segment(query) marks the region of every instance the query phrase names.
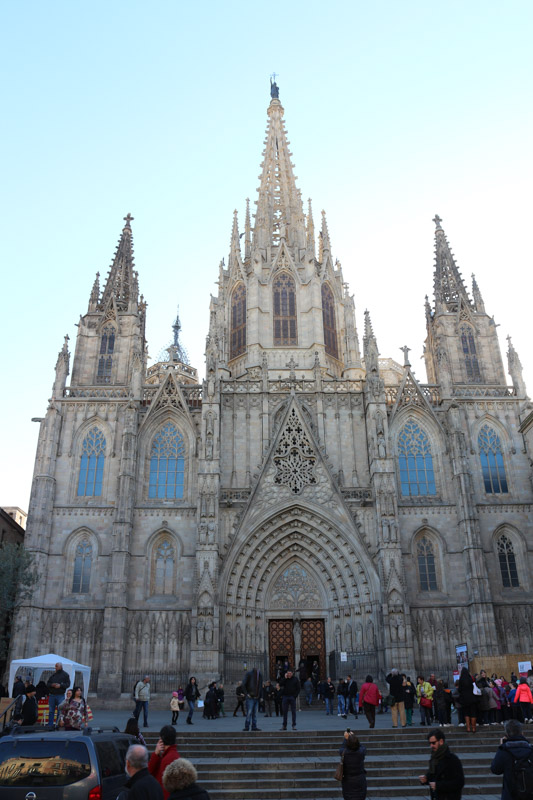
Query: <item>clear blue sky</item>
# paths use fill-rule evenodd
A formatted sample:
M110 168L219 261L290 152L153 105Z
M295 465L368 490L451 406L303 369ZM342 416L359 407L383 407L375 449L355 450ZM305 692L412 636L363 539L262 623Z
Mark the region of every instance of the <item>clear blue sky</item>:
M365 307L370 309L381 353L402 360L398 347L408 343L418 378L426 380L421 355L424 336L424 294L432 294L434 213L439 213L465 279L475 272L489 313L495 315L502 342L511 333L533 393L531 238L532 141L532 2L467 1L289 2L278 4L96 0L89 2L3 2L0 39L3 92L0 258L3 281L4 390L2 394L2 471L0 503L27 508L38 428L29 418L45 414L56 358L66 332L74 347L77 319L85 312L95 272L107 273L125 214L131 211L140 288L149 303L147 333L152 358L169 342L176 307L179 302L185 346L202 375L210 291L215 293L219 259L227 257L233 208L243 217L246 196L255 200L269 95L268 76L276 71L302 197L312 196L316 221L326 208L333 250L354 293L360 337Z

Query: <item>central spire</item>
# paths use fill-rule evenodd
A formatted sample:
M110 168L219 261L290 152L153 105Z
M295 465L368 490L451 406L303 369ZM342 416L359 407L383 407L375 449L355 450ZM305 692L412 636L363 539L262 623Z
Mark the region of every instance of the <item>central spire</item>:
M434 283L436 310L442 307L452 311L456 309L460 300L467 306L473 307L471 301L449 245L444 231L441 225L442 219L436 214L433 220L436 226L435 235L435 264Z
M267 111L269 119L266 135L261 174L253 241L255 247L262 249L272 246L278 246L284 239L289 247L297 249L306 248L306 229L301 196L296 186L296 182L283 120L284 110L279 100L279 90L276 83L271 83L271 101Z

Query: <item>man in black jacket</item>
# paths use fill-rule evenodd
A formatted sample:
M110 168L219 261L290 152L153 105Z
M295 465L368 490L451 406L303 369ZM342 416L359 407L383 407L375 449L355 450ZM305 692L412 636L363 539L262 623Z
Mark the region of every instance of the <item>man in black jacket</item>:
M49 709L48 726L51 730L54 726L55 716L57 709L57 717L59 721L59 707L64 700L66 691L70 685L70 676L63 670L62 663L58 662L55 666L56 671L48 679L47 684L49 695Z
M130 779L124 784L124 789L119 795L117 800L163 800L163 791L160 784L148 771L148 752L146 747L137 744L129 747L126 754L126 762L125 769Z
M38 707L36 697L36 687L30 684L25 688L24 695L20 695L15 706L15 710L13 715L14 721L23 726L32 726L36 724L38 716ZM21 702L24 696L25 694L25 699L23 703Z
M353 713L356 719L358 718L357 704L357 700L358 686L356 681L352 679L351 675L348 675L346 680L348 685L348 708L347 713Z
M503 775L503 782L501 800L511 800L514 796L515 783L514 772L514 762L529 758L533 760L533 747L522 734L522 724L517 720L511 719L504 724L505 735L501 740L500 745L493 759L491 766L491 772L497 775Z
M244 705L245 697L246 697L246 693L242 685L242 681L239 681L237 685L236 690L237 705L232 716L236 717L239 708L241 708L243 716L246 716Z
M386 676L386 680L389 685L390 693L394 699L394 703L391 707L392 728L398 727L398 711L400 714L400 722L402 727L406 727L405 700L405 696L404 679L397 669L392 669L390 673Z
M292 729L296 731L296 699L300 692L300 682L290 669L286 672L284 682L282 688L282 697L283 725L281 730L287 730L287 720L289 707L291 708L292 718Z
M244 730L247 731L251 728L252 732L261 730L257 726L257 713L259 702L262 692L262 679L261 672L255 668L246 673L243 683L243 686L246 693L246 708L247 712Z
M464 774L462 764L459 758L450 751L445 741L445 733L440 729L432 729L428 735L428 740L431 750L431 755L428 773L419 776L420 783L429 786L433 800L460 800L464 783Z

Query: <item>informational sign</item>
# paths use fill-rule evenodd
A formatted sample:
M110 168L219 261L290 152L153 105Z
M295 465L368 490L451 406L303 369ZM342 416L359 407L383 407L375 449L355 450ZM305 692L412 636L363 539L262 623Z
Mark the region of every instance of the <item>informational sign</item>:
M464 666L468 667L468 655L467 644L462 644L456 645L456 662L458 666L459 670Z
M340 654L340 658L341 662L347 662L347 652L341 652Z
M532 667L532 662L530 661L526 661L522 662L518 662L518 671L520 676L527 676L528 671L533 668Z

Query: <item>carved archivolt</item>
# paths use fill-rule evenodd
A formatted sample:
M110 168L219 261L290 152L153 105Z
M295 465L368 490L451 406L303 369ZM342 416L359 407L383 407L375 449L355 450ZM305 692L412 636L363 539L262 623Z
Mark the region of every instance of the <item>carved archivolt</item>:
M267 609L275 590L268 590L292 564L306 565L318 584L328 607L354 606L371 603L377 596L377 576L369 564L362 564L352 544L326 521L314 514L297 507L286 511L265 523L255 531L240 545L226 579L225 606Z

